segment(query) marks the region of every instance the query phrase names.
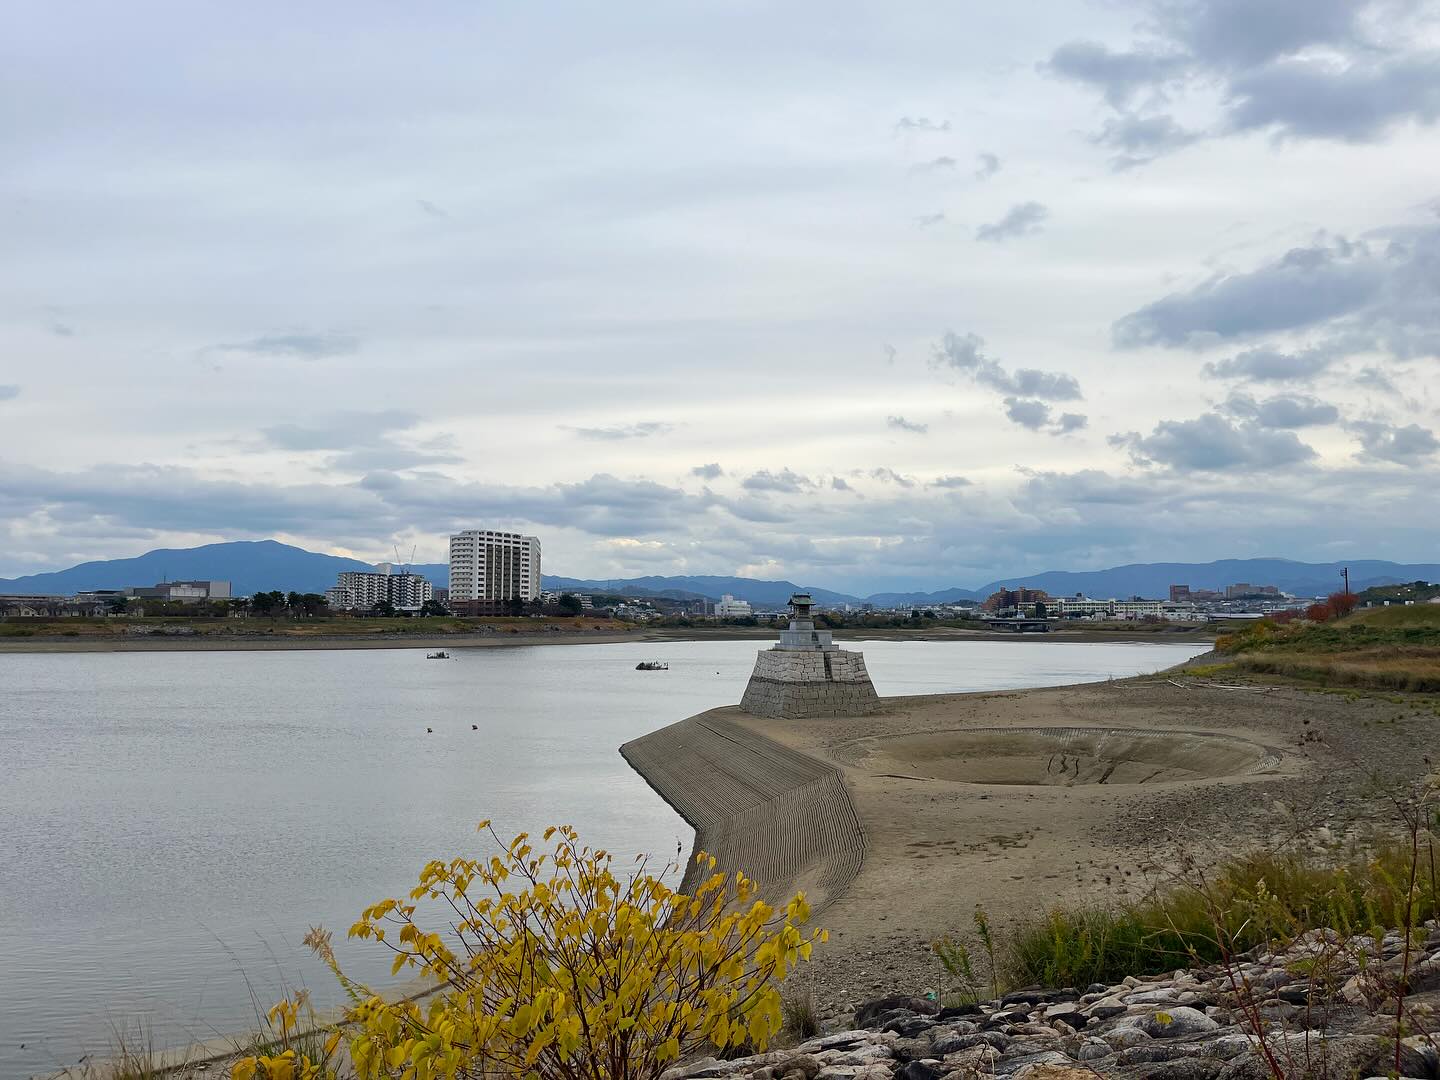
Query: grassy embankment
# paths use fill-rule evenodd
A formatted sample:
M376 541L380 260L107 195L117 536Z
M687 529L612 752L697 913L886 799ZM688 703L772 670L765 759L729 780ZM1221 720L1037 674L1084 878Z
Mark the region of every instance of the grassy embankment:
M223 637L274 637L303 638L396 635L428 637L482 633L505 633L524 634L557 631L631 630L631 625L605 618L575 617L511 618L462 618L453 616L416 618L323 617L291 619L258 617L213 619L176 616L155 618L34 618L0 620L0 638L114 639L141 636L148 634Z
M1428 692L1440 691L1440 604L1362 610L1347 617L1319 623L1302 622L1280 625L1265 621L1217 639L1216 650L1225 657L1218 669L1289 678L1323 686Z

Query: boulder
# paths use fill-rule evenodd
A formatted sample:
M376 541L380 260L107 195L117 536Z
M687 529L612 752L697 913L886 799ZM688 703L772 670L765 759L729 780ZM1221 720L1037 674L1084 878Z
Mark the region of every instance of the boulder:
M933 1062L911 1061L905 1065L895 1074L896 1080L940 1080L946 1073Z
M935 1015L941 1011L938 1004L925 998L911 995L894 995L861 1003L855 1010L855 1024L858 1029L872 1026L882 1014L898 1009L905 1009L918 1015Z
M1168 1010L1156 1011L1140 1022L1141 1029L1153 1038L1173 1038L1193 1035L1218 1030L1220 1025L1198 1010L1185 1006L1179 1006Z

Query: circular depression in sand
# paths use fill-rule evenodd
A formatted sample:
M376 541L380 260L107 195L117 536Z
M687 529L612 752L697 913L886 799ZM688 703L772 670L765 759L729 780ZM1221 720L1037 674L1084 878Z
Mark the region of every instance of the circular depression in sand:
M883 736L865 740L862 767L874 774L992 785L1139 785L1245 776L1274 770L1280 755L1266 746L1233 737L1201 732L1099 728L977 728L911 735Z

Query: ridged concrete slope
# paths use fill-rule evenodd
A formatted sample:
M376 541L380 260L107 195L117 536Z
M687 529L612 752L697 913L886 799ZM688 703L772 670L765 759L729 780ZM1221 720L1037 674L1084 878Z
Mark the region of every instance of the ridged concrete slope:
M695 849L717 857L717 869L730 873L741 869L760 884L762 896L771 903L782 902L803 889L813 908L819 910L841 895L859 871L864 853L864 836L838 770L737 725L718 710L684 720L623 745L620 753L696 831ZM700 878L692 859L681 889L693 888Z

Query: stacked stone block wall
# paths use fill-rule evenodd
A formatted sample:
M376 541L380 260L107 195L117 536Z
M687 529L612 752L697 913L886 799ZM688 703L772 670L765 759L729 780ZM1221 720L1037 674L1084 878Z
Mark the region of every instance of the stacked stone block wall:
M810 651L773 650L761 651L741 702L741 708L752 715L779 718L797 718L865 715L879 708L879 700L864 664L863 654L844 650Z

